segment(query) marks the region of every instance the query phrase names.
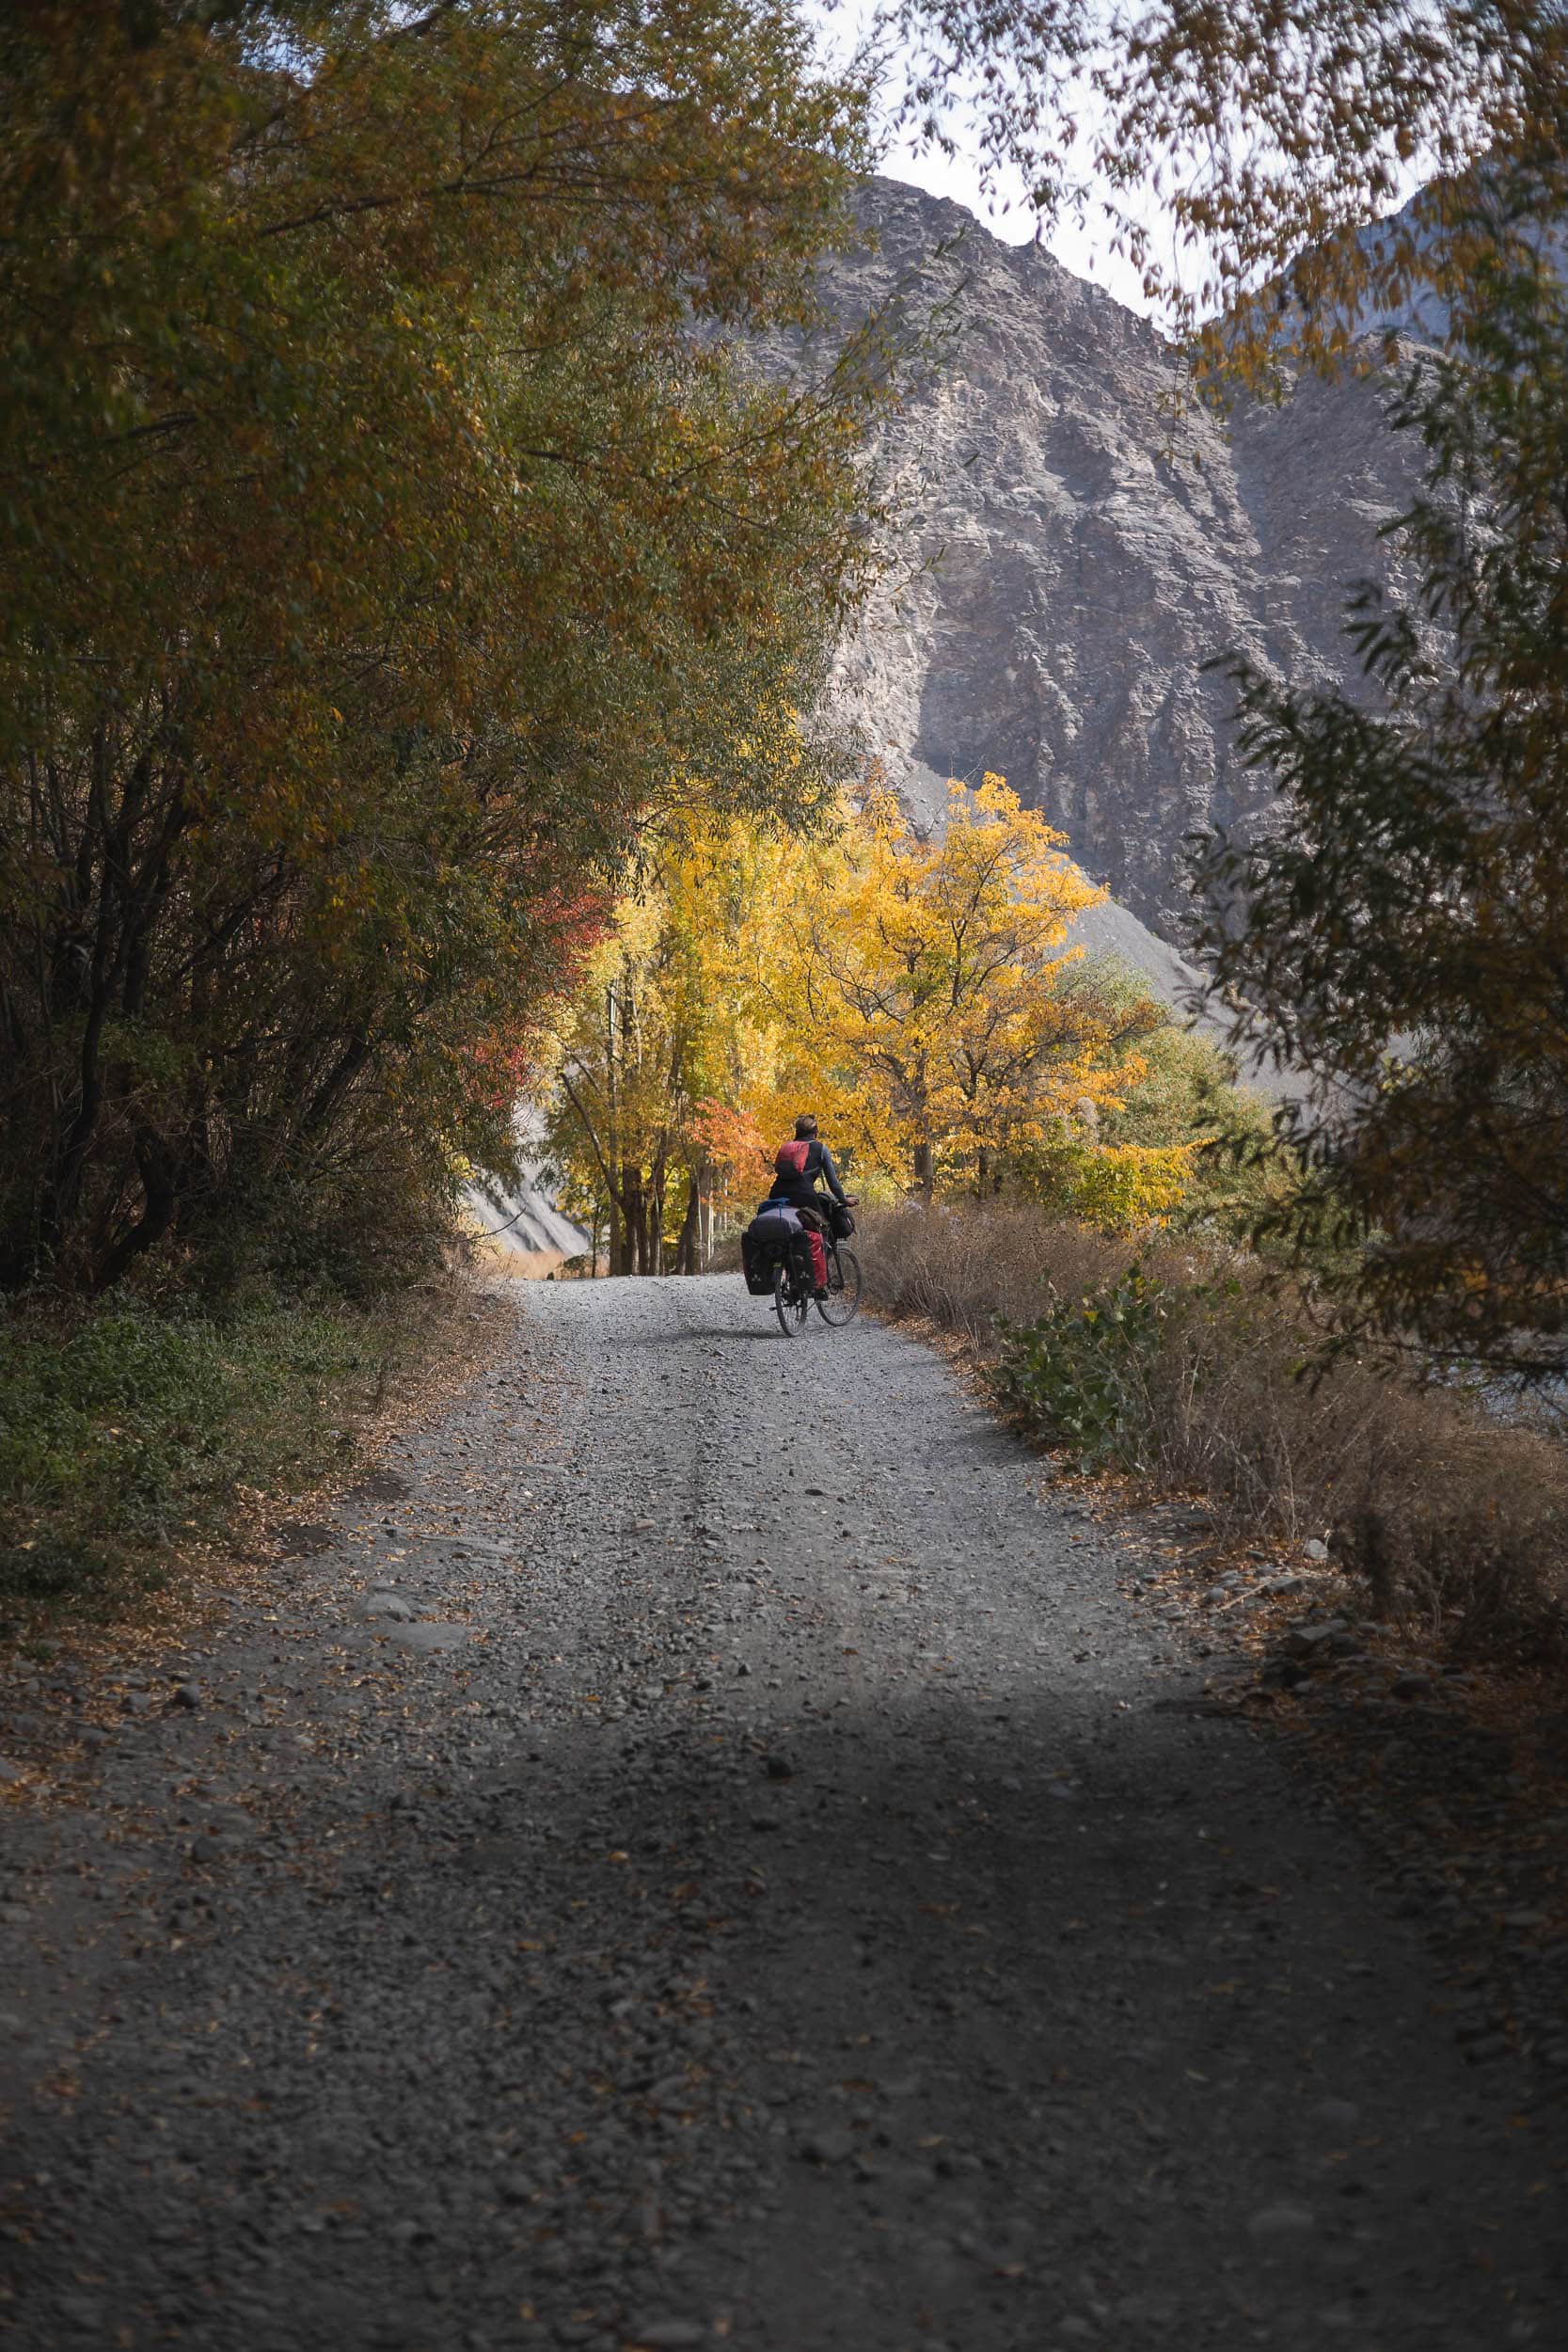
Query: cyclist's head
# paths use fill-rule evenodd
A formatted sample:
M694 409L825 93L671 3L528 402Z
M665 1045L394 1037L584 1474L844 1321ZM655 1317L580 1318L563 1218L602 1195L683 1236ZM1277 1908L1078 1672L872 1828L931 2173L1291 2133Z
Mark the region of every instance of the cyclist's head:
M814 1114L800 1114L795 1124L795 1139L814 1139L817 1134L817 1121Z

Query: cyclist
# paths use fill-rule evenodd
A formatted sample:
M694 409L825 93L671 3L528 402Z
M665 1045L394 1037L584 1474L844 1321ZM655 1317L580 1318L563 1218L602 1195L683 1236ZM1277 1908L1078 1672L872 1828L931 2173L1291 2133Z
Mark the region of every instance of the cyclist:
M808 1113L797 1117L794 1139L781 1147L776 1156L774 1184L760 1215L784 1206L796 1212L810 1235L817 1298L826 1296L826 1253L821 1232L828 1221L823 1209L823 1193L817 1188L819 1181L837 1202L847 1209L855 1199L845 1191L830 1150L819 1138L816 1116Z

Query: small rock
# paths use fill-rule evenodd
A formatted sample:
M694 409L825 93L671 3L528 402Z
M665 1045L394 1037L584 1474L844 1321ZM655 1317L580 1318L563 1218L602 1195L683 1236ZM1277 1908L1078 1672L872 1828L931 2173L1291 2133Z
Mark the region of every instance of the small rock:
M1502 1923L1505 1928L1517 1931L1529 1931L1548 1925L1547 1915L1536 1910L1521 1909L1503 1914Z
M1431 1677L1419 1672L1407 1672L1397 1677L1390 1686L1391 1696L1407 1701L1425 1698L1432 1695L1434 1687Z
M765 1760L765 1772L770 1780L786 1781L794 1777L794 1768L790 1760L780 1755L768 1755Z
M708 2339L708 2330L696 2323L678 2319L669 2319L636 2328L631 2341L637 2347L648 2347L648 2352L689 2352L689 2348L704 2344Z
M25 1768L4 1756L0 1756L0 1785L18 1785L25 1776Z
M1287 2201L1282 2201L1257 2210L1249 2218L1246 2225L1248 2234L1257 2241L1281 2243L1304 2238L1316 2229L1316 2218L1311 2210L1304 2205Z
M170 1702L171 1707L191 1711L198 1710L202 1704L202 1694L199 1688L195 1682L188 1681L180 1684L174 1689Z
M1355 2104L1345 2100L1331 2097L1316 2102L1309 2111L1310 2119L1322 2127L1336 2133L1349 2133L1354 2129L1360 2119L1360 2109Z
M457 1648L468 1638L466 1626L451 1622L419 1622L407 1623L390 1622L388 1638L400 1646L420 1652L433 1653Z
M367 1620L386 1620L403 1623L411 1622L414 1617L413 1608L402 1595L390 1590L375 1590L369 1595L362 1606L361 1614Z
M1325 1542L1319 1538L1311 1538L1303 1546L1306 1558L1313 1563L1320 1564L1326 1562L1329 1556L1328 1548Z
M1341 1645L1350 1649L1354 1648L1354 1640L1346 1622L1341 1619L1331 1619L1319 1624L1293 1627L1288 1636L1286 1645L1290 1654L1300 1660L1314 1663L1324 1658L1338 1654Z
M737 1677L750 1676L752 1671L750 1664L743 1660L736 1662L735 1669L735 1674Z
M853 2133L845 2127L830 2126L808 2135L800 2143L800 2153L805 2160L823 2166L835 2165L846 2161L854 2153L857 2143Z
M190 1859L199 1866L210 1866L223 1859L229 1850L228 1842L222 1837L204 1833L194 1839L189 1850Z
M1300 1661L1287 1656L1271 1659L1262 1670L1261 1679L1265 1686L1289 1691L1296 1688L1308 1679L1308 1670Z

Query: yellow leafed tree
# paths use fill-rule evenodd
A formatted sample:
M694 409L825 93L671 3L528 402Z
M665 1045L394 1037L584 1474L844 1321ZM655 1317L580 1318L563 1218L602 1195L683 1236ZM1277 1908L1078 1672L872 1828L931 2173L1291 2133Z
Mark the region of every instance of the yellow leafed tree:
M582 984L560 1020L549 1131L554 1157L578 1194L602 1202L609 1217L611 1272L657 1273L664 1263L673 1186L684 1179L685 1198L674 1245L676 1270L695 1272L705 1258L714 1206L735 1208L764 1188L773 1141L777 1015L766 987L787 945L783 915L800 850L775 832L738 819L692 813L669 820L650 850L639 890L623 901Z
M1071 918L1104 897L1069 859L1064 839L994 775L974 790L953 784L944 826L922 838L888 793L874 794L847 824L834 851L819 854L795 910L797 1018L816 1041L824 1070L838 1075L832 1107L846 1140L928 1200L938 1188L990 1193L1057 1136L1093 1133L1100 1107L1118 1104L1144 1070L1129 1042L1162 1018L1152 1005L1116 1003L1073 980L1083 951L1068 940Z
M1022 1190L1093 1222L1130 1225L1166 1216L1192 1184L1192 1147L1101 1138L1100 1113L1119 1111L1147 1073L1136 1041L1166 1018L1160 1007L1085 978L1070 921L1103 896L1068 858L1063 840L994 776L974 791L954 785L945 827L923 839L886 793L840 809L835 827L810 839L693 808L667 822L559 1025L550 1143L574 1197L609 1216L611 1272L699 1271L718 1211L742 1215L768 1183L773 1151L800 1109L813 1108L837 1149L852 1152L858 1183L923 1194Z

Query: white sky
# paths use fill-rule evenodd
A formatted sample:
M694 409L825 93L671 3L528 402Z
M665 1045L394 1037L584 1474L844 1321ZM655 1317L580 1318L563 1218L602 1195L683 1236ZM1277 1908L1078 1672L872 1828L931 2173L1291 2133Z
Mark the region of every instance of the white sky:
M1037 215L1024 199L1022 180L983 190L977 166L961 152L951 159L939 152L917 153L906 146L892 150L880 167L885 176L956 200L974 212L995 236L1007 243L1028 243L1036 237ZM1139 275L1124 258L1105 250L1104 231L1060 217L1040 239L1048 251L1074 274L1102 286L1129 307L1148 317L1157 310L1145 294ZM1159 221L1158 210L1151 204L1145 214L1151 226Z
M949 124L960 151L951 158L935 150L921 151L909 139L894 143L880 166L884 175L959 202L977 215L993 234L1007 243L1028 243L1037 236L1037 215L1028 203L1022 177L1003 174L985 186L975 154L966 151L962 119L955 114ZM1063 216L1040 239L1049 252L1075 274L1102 286L1129 307L1145 315L1154 315L1156 307L1146 297L1139 276L1123 258L1106 250L1104 227ZM806 0L807 14L820 25L824 49L829 55L846 56L875 15L878 0ZM1152 192L1139 208L1140 217L1157 233L1168 216ZM1171 259L1168 242L1162 259Z
M1037 220L1019 175L999 174L983 183L976 144L958 109L947 119L958 151L952 158L906 139L892 143L880 167L887 176L956 200L974 212L996 236L1008 243L1027 243L1037 234ZM1064 212L1045 230L1040 242L1069 270L1101 286L1134 311L1159 320L1163 306L1146 296L1139 275L1123 257L1110 250L1107 225L1092 218L1083 223ZM1172 216L1154 186L1147 184L1134 198L1126 188L1117 191L1117 202L1149 231L1154 253L1169 284L1188 283L1196 293L1206 276L1203 254L1178 252ZM825 56L846 57L876 17L879 0L802 0L808 19L817 24ZM1398 209L1430 174L1432 165L1405 164L1400 173L1400 184L1386 210Z

